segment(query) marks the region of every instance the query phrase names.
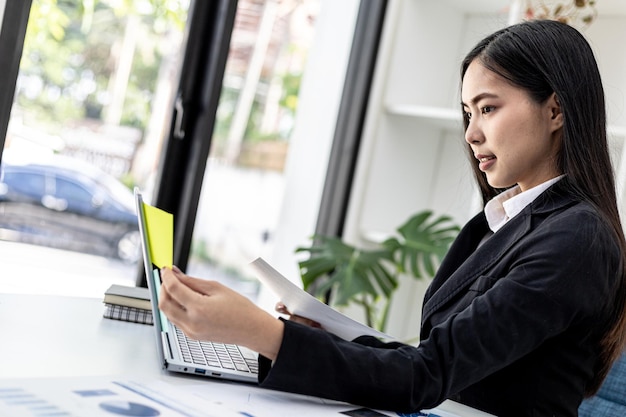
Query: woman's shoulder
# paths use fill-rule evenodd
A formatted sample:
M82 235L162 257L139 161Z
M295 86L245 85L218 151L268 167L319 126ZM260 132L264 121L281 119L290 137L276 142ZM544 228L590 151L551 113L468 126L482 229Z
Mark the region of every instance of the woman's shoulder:
M536 231L542 233L553 235L562 239L569 239L580 244L584 242L593 242L600 243L602 240L605 244L618 246L617 238L609 221L595 206L588 202L584 201L579 201L563 207L559 210L555 210L540 217L537 221Z
M551 212L546 216L546 220L550 223L565 223L576 226L576 229L596 229L599 231L604 229L608 232L612 229L608 220L596 206L587 201L581 200L577 200L561 207L561 209L557 209Z
M542 218L549 224L557 224L576 225L576 229L597 229L598 231L605 230L609 233L612 229L609 221L599 208L586 199L582 198L570 190L566 183L560 184L564 181L560 181L554 185L543 193L533 202L529 208L532 215Z

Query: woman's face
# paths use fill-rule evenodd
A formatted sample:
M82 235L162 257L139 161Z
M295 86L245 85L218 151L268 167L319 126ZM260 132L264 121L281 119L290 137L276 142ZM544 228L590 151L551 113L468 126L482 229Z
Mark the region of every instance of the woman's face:
M526 91L512 84L502 77L486 68L478 61L474 60L469 66L463 78L461 97L464 110L469 118L469 125L465 134L465 139L472 149L480 170L485 173L489 184L495 188L506 188L516 184L524 191L559 175L555 158L560 148L563 117L557 100L554 94L544 103L538 104L530 97Z

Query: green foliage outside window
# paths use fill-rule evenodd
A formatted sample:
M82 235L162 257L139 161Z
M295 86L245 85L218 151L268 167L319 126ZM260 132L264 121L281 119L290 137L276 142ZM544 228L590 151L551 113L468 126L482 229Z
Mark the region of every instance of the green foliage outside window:
M187 14L185 1L149 0L34 0L31 9L20 70L20 78L16 98L18 106L23 108L40 123L47 122L52 128L56 121L70 122L88 118L101 119L108 103L107 91L115 70L115 53L128 25L135 24L140 37L132 61L132 75L128 82L120 124L145 129L149 120L151 109L150 105L164 54L172 51L161 51L162 35L172 30L182 31ZM138 16L136 20L129 21L130 15Z

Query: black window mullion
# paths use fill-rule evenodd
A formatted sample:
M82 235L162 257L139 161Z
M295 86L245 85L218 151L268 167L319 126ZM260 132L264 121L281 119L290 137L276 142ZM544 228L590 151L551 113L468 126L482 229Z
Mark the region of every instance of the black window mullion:
M191 241L204 173L209 153L223 79L237 7L237 0L196 0L191 3L187 29L184 55L176 101L173 105L173 115L170 129L158 169L154 205L173 214L175 219L174 230L174 263L182 268L186 268L191 246ZM145 278L141 272L138 285L146 286Z
M2 75L0 78L0 157L1 157L7 132L11 111L13 104L17 78L23 49L25 35L29 17L31 4L31 0L7 0L5 6L0 33L0 68L2 68Z

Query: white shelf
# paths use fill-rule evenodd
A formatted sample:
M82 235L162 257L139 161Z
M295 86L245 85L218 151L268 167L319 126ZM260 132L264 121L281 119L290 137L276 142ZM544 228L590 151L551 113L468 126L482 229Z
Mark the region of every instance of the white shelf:
M409 105L400 105L385 105L386 112L391 115L415 118L435 126L447 129L463 129L461 110L449 108L429 106ZM610 137L626 138L626 126L608 125L607 132Z
M462 115L460 109L427 106L407 105L386 105L387 114L409 117L417 118L436 126L448 129L462 129Z

